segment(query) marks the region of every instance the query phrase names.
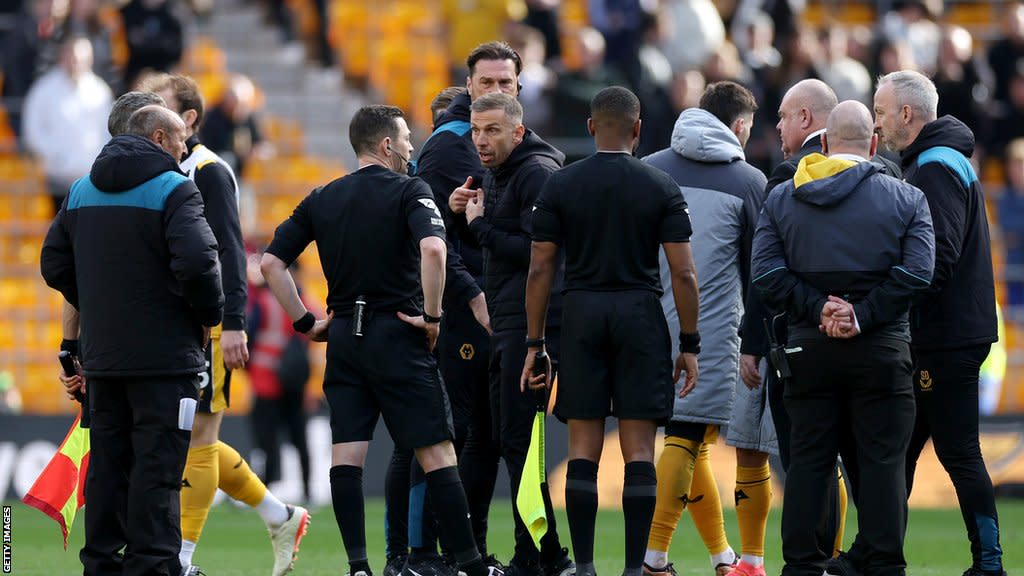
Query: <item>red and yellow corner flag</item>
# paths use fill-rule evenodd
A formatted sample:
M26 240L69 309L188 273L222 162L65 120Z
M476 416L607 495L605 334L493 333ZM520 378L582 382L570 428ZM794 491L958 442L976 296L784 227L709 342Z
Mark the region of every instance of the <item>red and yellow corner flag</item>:
M41 473L31 488L22 499L24 503L39 510L56 521L60 526L63 534L64 548L67 549L67 539L77 511L85 503L84 490L90 450L89 431L81 426L79 414L57 452Z

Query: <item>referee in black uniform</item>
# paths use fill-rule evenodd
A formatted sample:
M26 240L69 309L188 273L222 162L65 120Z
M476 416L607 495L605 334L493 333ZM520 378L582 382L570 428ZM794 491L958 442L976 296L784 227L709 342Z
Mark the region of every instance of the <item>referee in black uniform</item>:
M640 576L656 497L656 474L653 459L657 425L672 415L674 383L684 370L687 380L679 395L686 396L696 383L699 346L697 280L689 242L691 227L686 205L677 185L667 174L632 157L640 135L640 103L635 95L624 87L609 87L593 98L588 128L595 140L597 153L549 176L533 212L533 239L530 269L526 288L527 352L521 385L544 386L544 377L532 377L536 356L543 350L546 315L559 249L566 251L560 370L556 411L569 425L569 459L566 486L566 507L579 576L595 574L593 559L598 466L604 441L604 419L611 414L619 420L619 435L625 469L622 503L625 520L625 576ZM672 275L672 285L681 328L681 352L672 371L670 335L660 301L658 244L663 245Z
M333 505L353 576L371 576L366 550L362 470L378 416L383 414L388 430L398 446L413 449L426 474L427 493L435 505L435 514L462 570L469 576L488 576L489 570L483 563L473 539L466 500L456 465L450 409L432 352L438 336L445 275L446 246L443 222L428 185L405 174L412 149L408 127L399 108L377 105L361 108L351 120L349 136L359 162L358 171L314 190L278 228L260 266L269 286L290 316L297 331L328 344L324 390L331 410L332 446L331 484ZM328 319L316 320L301 302L287 268L312 241L317 245L328 286Z

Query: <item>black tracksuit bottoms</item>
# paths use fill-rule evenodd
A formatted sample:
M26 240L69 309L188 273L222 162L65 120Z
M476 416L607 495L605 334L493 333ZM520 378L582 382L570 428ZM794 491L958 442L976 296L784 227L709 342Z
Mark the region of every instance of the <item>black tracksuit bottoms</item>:
M846 426L851 429L859 471L859 538L865 549L863 572L875 576L904 575L905 563L903 547L907 513L905 460L914 420L915 408L911 377L912 365L908 343L865 335L849 340L820 340L789 343L792 378L786 382L784 400L791 420L790 461L786 480L782 527L784 576L820 576L832 552L830 543L823 549L818 531L829 502L829 487L834 483L834 469Z
M85 544L80 554L85 576L112 574L127 576L180 576L179 552L181 547L180 516L180 491L191 433L190 423L196 408L198 375L160 378L112 379L93 377L88 380L91 418L89 463L85 491Z

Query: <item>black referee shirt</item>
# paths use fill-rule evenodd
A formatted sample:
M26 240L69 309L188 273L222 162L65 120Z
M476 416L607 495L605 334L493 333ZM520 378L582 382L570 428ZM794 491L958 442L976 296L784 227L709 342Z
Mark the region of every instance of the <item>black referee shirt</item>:
M401 311L411 315L422 312L422 290L420 284L420 240L430 236L445 238L444 224L429 186L421 180L396 173L380 166L370 165L315 190L300 203L289 218L276 228L274 239L266 251L288 264L294 261L310 243L315 241L328 287L327 306L339 316L351 315L356 297L365 295L368 309L378 311Z
M575 290L596 291L616 291L644 289L661 294L658 250L661 243L689 241L692 231L686 203L677 185L667 174L627 154L600 152L551 174L541 192L533 213L533 240L551 242L561 245L566 253L564 294Z

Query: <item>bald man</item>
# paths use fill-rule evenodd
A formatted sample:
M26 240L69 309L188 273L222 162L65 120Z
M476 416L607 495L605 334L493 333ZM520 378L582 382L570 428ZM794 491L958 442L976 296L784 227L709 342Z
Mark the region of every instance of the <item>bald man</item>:
M868 161L878 144L869 110L857 101L846 101L833 108L821 140L826 155L811 153L800 161L794 178L776 188L767 198L754 238L752 256L753 283L771 314L787 313L788 342L782 363L787 370L785 406L791 419L790 461L786 480L782 532L785 576L819 576L831 555L831 547L821 547L818 530L843 435L852 436L862 482L872 489L860 491L859 522L866 558L863 574L901 576L904 570L903 543L906 519L906 482L902 455L906 453L915 416L908 314L912 297L929 286L934 264L934 234L927 202L921 190L880 173L882 168Z
M86 487L85 543L80 555L84 575L119 574L126 576L196 574L198 569L182 570L178 554L181 545L179 494L198 391L198 374L205 369L204 349L212 327L220 323L224 306L216 239L203 216L204 204L197 188L177 167L185 146L185 125L177 115L162 106L148 105L134 112L128 120L127 134L112 138L103 148L87 176L76 181L47 233L40 258L43 279L81 313L82 368L89 387L91 416L89 480Z

